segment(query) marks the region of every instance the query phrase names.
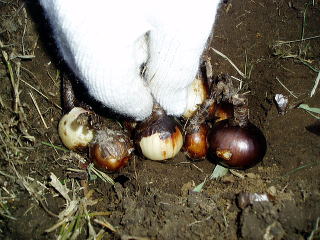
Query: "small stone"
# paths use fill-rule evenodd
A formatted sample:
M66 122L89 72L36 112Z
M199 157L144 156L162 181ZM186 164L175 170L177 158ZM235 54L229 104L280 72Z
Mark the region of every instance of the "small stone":
M279 115L280 114L284 115L286 113L288 105L288 97L282 94L276 94L274 98Z

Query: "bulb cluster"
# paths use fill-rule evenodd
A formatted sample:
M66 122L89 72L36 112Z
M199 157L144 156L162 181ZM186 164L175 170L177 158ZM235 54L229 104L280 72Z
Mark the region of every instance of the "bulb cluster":
M187 125L186 130L184 148L187 155L192 159L197 160L207 158L228 168L245 169L252 167L262 160L266 152L266 140L261 130L249 121L249 112L247 99L242 95L236 93L233 89L230 79L225 79L216 84L211 91L210 99L206 99L194 116L190 120ZM210 122L211 128L207 123Z
M128 134L124 131L117 129L110 129L106 127L99 129L91 124L91 120L97 116L92 112L79 107L75 107L61 118L58 128L59 135L64 145L71 150L88 150L91 161L101 168L112 171L116 171L125 166L128 162L130 155L133 150L132 144Z
M208 158L222 165L230 168L245 169L253 166L262 160L266 150L266 141L262 132L249 121L247 101L243 96L232 92L232 86L226 82L219 83L210 88L206 86L202 79L196 79L189 92L188 108L185 113L184 118L186 123L183 132L178 122L172 117L167 115L158 104L154 104L154 108L150 117L143 121L138 123L126 120L123 125L129 130L117 130L106 127L92 125L91 119L96 115L92 112L76 106L59 121L59 134L64 145L72 150L81 150L88 149L89 157L93 163L102 168L112 171L118 170L127 164L134 147L146 158L157 161L164 161L175 157L183 146L184 153L191 159L198 160ZM210 93L208 97L208 88Z

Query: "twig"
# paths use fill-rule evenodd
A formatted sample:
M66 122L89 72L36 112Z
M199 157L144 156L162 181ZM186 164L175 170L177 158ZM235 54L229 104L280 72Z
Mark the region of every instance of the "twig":
M244 81L236 77L232 76L230 76L231 78L240 82L241 83Z
M320 78L320 71L319 71L316 79L315 82L314 86L310 94L310 97L314 97L312 96L314 95L319 84Z
M47 129L49 128L46 123L44 119L37 103L32 93L30 91L29 94L37 110L38 114L39 114L42 121L46 129Z
M300 42L308 40L312 40L315 39L320 38L320 35L315 35L317 36L314 36L306 38L299 39L295 40L283 41L276 41L276 44L282 45L283 44L293 43Z
M241 77L246 78L246 75L240 71L238 67L225 55L219 51L211 47L210 49L212 50L219 55L229 62L241 76Z
M58 70L57 69L55 78L51 76L50 72L49 71L48 69L47 72L47 73L50 79L53 81L54 85L57 85L56 79L57 81L60 75L60 71Z
M188 161L189 162L181 162L178 164L190 164L202 173L204 172L202 169L193 163Z
M10 82L11 80L11 86L12 84L15 100L15 102L13 110L16 113L18 113L17 106L17 104L19 93L17 90L16 84L14 80L14 74L12 66L10 62L9 63L9 58L7 52L6 53L3 49L2 51L2 55L6 64L9 74ZM1 41L0 42L0 47L4 46L3 45Z
M37 35L36 39L32 48L32 51L31 52L33 56L35 54L35 50L37 46L39 38L39 35Z
M314 166L320 164L320 162L318 161L314 162L308 163L293 169L288 172L284 175L285 177L295 173L306 168Z
M310 235L307 239L308 240L314 240L314 235L318 232L319 234L319 230L320 224L319 226L320 221L320 217L318 217L316 221L315 227L314 228Z
M45 205L41 199L38 199L39 202L43 209L50 215L54 217L57 217L58 219L59 216L48 209L46 205Z
M105 173L97 169L92 165L94 164L89 164L88 168L87 168L90 176L90 171L91 171L98 177L105 182L109 182L112 186L113 185L115 184L114 180Z
M0 175L2 175L11 179L15 179L15 177L4 172L0 170Z
M55 149L60 150L66 153L71 151L69 151L69 150L59 146L54 145L50 143L45 142L41 142L41 144L51 147Z
M308 67L313 71L315 72L319 72L319 70L310 65L308 61L305 60L300 57L297 57L298 60L303 64Z
M53 144L50 138L47 136L48 140L49 141L52 146ZM56 148L53 148L57 155L59 155L59 154Z
M305 28L306 24L306 14L309 4L307 4L304 10L303 17L302 29L301 34L301 39L304 39Z
M22 82L35 91L43 97L49 102L51 103L56 107L61 110L62 110L62 108L51 100L39 90L34 87L27 82L22 79L21 80Z
M105 220L106 221L97 220L99 219L94 219L93 221L98 224L104 227L105 227L113 232L117 232L116 230L110 223Z
M9 73L9 77L12 85L14 97L14 105L13 109L14 113L18 115L19 119L20 127L21 132L25 135L23 137L32 142L36 141L35 140L34 136L31 136L28 132L25 124L26 118L27 120L24 110L20 101L20 93L19 89L20 73L21 63L19 62L16 63L16 73L17 79L15 82L15 78L13 70L10 59L9 58L7 53L3 50L1 50L2 55L6 66ZM0 41L0 48L2 48L3 44L1 40Z
M62 110L61 106L58 105L51 100L46 96L39 90L34 87L30 84L26 82L21 79L22 83L23 82L28 86L37 92L47 100L47 101L51 103L56 107L61 110ZM22 69L31 75L34 79L35 80L38 82L39 82L37 78L34 74L33 72L28 69L24 67L21 67L21 69Z
M193 225L204 222L210 219L211 218L213 217L211 216L206 217L205 219L201 220L197 220L193 222L188 224L187 226L190 227Z
M25 55L25 51L24 40L25 35L27 26L27 19L28 21L27 17L27 13L25 8L23 8L24 20L24 26L23 33L21 39L22 49L23 55Z
M276 79L282 86L283 87L290 93L293 97L298 98L297 96L292 93L294 92L290 90L280 81L278 77L276 77Z

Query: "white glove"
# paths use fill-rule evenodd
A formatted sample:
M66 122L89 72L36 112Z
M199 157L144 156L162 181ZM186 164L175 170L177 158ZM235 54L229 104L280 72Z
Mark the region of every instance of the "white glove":
M178 116L184 113L187 102L187 89L196 76L198 70L200 57L210 34L220 0L118 0L114 1L102 0L40 0L52 27L58 47L64 59L74 72L84 83L93 97L119 113L141 120L149 116L152 110L153 98L170 114ZM145 73L141 76L141 68L145 64Z

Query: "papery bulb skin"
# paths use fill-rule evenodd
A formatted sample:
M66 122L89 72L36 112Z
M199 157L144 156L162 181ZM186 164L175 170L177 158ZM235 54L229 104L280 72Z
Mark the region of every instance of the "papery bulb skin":
M126 166L130 158L133 148L131 141L127 134L119 130L104 129L96 131L95 137L91 144L90 143L89 153L91 161L97 166L103 169L111 171L116 171Z
M82 150L88 147L89 144L92 140L94 136L94 132L89 123L89 118L92 113L80 107L74 107L71 111L64 115L59 122L58 128L58 132L63 144L70 150Z
M229 119L233 117L233 113L234 109L233 105L230 103L224 102L220 102L222 103L216 104L214 115L216 121L221 121L227 119Z
M246 169L251 167L262 161L263 158L266 152L267 147L266 140L261 130L251 123L249 121L245 126L241 127L237 125L232 125L229 120L222 120L215 124L208 136L208 140L209 148L208 152L209 158L228 168L241 169Z
M123 123L124 128L127 129L127 130L130 134L133 133L135 128L136 128L137 124L137 122L133 120L125 120Z
M160 161L170 159L177 155L181 148L183 144L183 138L182 133L180 127L174 119L166 114L162 108L156 105L153 112L151 116L144 121L139 123L136 128L135 137L135 143L139 151L147 158L151 160Z

